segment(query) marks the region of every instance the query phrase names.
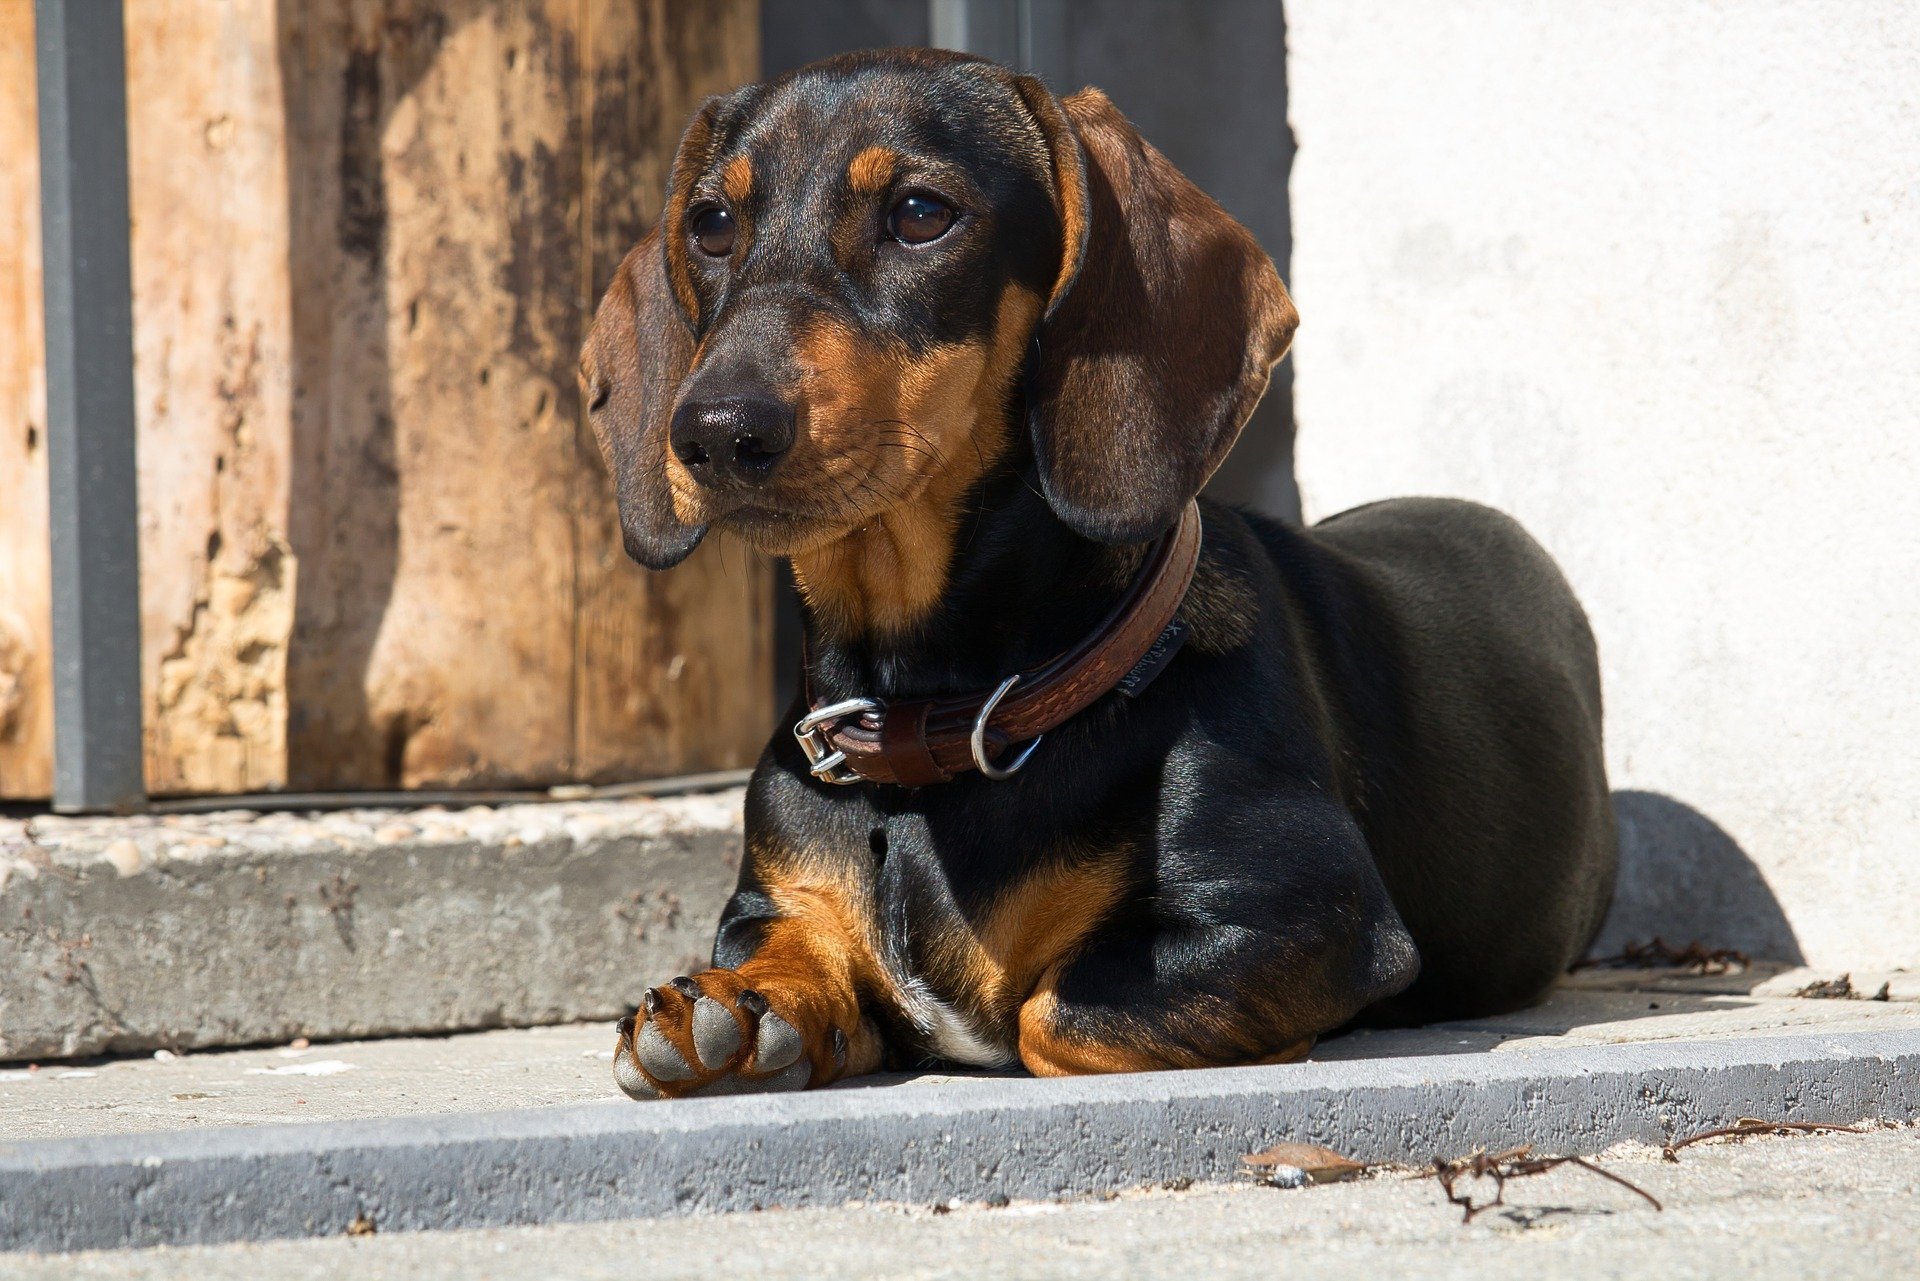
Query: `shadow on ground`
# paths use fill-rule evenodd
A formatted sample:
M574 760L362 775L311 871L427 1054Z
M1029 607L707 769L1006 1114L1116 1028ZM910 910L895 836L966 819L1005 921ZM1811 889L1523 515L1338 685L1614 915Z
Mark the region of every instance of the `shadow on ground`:
M1591 950L1593 956L1617 955L1628 942L1646 942L1656 936L1679 948L1696 940L1710 948L1736 948L1757 959L1804 964L1803 952L1781 906L1761 872L1732 836L1706 815L1680 801L1660 793L1628 790L1614 793L1620 836L1620 868L1613 906Z

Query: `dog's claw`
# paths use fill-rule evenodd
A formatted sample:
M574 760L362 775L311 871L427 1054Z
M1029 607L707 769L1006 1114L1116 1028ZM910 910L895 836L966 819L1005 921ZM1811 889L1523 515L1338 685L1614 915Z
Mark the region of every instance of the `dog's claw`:
M658 1011L660 999L657 989L648 989L643 996L642 1006L647 1017L651 1018Z
M840 1027L836 1026L832 1029L832 1045L835 1062L836 1070L844 1070L846 1063L848 1051L848 1040L846 1035Z
M690 1000L698 1000L703 994L699 986L690 976L682 975L674 978L668 985L681 995Z

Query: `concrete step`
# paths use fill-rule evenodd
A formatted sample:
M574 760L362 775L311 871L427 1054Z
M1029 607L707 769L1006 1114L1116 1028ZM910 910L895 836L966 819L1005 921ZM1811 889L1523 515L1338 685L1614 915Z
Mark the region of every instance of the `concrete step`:
M526 1025L612 1017L632 1006L640 985L705 963L715 921L739 867L741 792L736 788L706 794L465 808L256 814L243 812L0 822L0 1062L115 1053Z
M0 820L0 1063L129 1052L473 1030L613 1017L631 1006L641 984L704 965L714 922L738 871L741 792L731 789L675 797L310 813L217 812L118 818ZM1920 1000L1920 973L1868 973L1758 965L1727 972L1593 970L1572 977L1567 990L1649 983L1673 996L1670 1013L1712 996L1784 996L1807 991ZM1728 1007L1715 1026L1724 1031L1740 1020Z
M975 1281L983 1277L1037 1281L1270 1281L1277 1275L1344 1281L1415 1277L1437 1281L1538 1281L1542 1278L1741 1278L1745 1281L1911 1276L1920 1226L1920 1127L1853 1133L1717 1141L1690 1148L1674 1163L1650 1146L1627 1144L1606 1151L1602 1165L1660 1200L1659 1212L1623 1187L1571 1166L1506 1184L1503 1205L1466 1222L1435 1180L1412 1171L1379 1172L1348 1182L1285 1191L1248 1182L1202 1183L1045 1200L892 1203L748 1214L352 1235L236 1244L0 1257L0 1276L19 1281L71 1281L75 1278L316 1281L416 1281L421 1277L506 1278L539 1277L713 1281L717 1275L833 1281ZM1488 1180L1460 1185L1478 1204L1494 1196Z
M1411 1163L1529 1141L1542 1151L1596 1152L1621 1141L1657 1142L1744 1117L1841 1123L1920 1119L1920 1004L1701 993L1682 1008L1629 975L1563 992L1525 1016L1328 1040L1304 1065L1063 1080L930 1074L871 1078L808 1094L637 1104L615 1097L606 1024L114 1060L0 1070L0 1249L69 1249L337 1234L359 1218L389 1230L667 1215L691 1211L839 1204L847 1200L971 1201L1112 1191L1174 1180L1233 1179L1239 1157L1279 1140L1321 1142L1364 1160Z

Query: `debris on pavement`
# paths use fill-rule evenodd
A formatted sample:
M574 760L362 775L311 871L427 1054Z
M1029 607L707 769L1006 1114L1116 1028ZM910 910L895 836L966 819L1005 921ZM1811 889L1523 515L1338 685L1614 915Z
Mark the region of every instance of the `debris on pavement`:
M1730 1126L1712 1128L1664 1145L1662 1152L1664 1159L1670 1162L1678 1162L1677 1153L1684 1148L1716 1138L1742 1138L1760 1135L1843 1133L1866 1133L1866 1129L1856 1126L1818 1123L1769 1121L1742 1117Z
M1484 1211L1505 1205L1506 1184L1510 1180L1540 1175L1564 1165L1575 1165L1623 1187L1647 1201L1657 1211L1664 1210L1661 1202L1650 1193L1623 1177L1607 1170L1580 1156L1532 1157L1529 1143L1491 1155L1482 1150L1466 1157L1453 1159L1433 1158L1433 1175L1440 1184L1447 1201L1463 1208L1462 1223L1467 1223ZM1475 1203L1470 1192L1456 1193L1456 1184L1463 1178L1492 1178L1496 1193L1490 1200Z
M1298 1143L1281 1143L1242 1158L1243 1172L1259 1182L1275 1187L1294 1188L1315 1184L1341 1181L1355 1176L1368 1168L1366 1164L1352 1159L1324 1146Z
M1708 948L1697 939L1680 948L1674 948L1657 936L1647 943L1627 942L1620 953L1605 957L1583 959L1569 968L1574 971L1593 968L1635 969L1684 968L1701 975L1719 976L1751 968L1751 957L1735 948Z
M1792 993L1797 998L1889 1001L1891 997L1891 981L1884 982L1878 990L1870 996L1852 986L1851 973L1844 973L1836 978L1812 982Z

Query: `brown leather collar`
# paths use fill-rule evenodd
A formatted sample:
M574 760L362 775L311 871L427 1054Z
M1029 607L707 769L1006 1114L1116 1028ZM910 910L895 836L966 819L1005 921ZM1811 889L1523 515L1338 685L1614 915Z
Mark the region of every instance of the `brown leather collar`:
M811 702L812 712L793 728L817 777L839 784L866 782L918 786L947 781L965 771L982 768L991 777L1006 777L1023 764L1039 737L1080 713L1118 686L1135 693L1171 656L1183 633L1171 630L1195 572L1202 538L1198 504L1190 501L1173 529L1155 543L1127 592L1098 627L1075 646L1040 667L1010 678L993 691L895 701L858 698L830 704ZM1001 756L1011 744L1029 744L1011 759Z

